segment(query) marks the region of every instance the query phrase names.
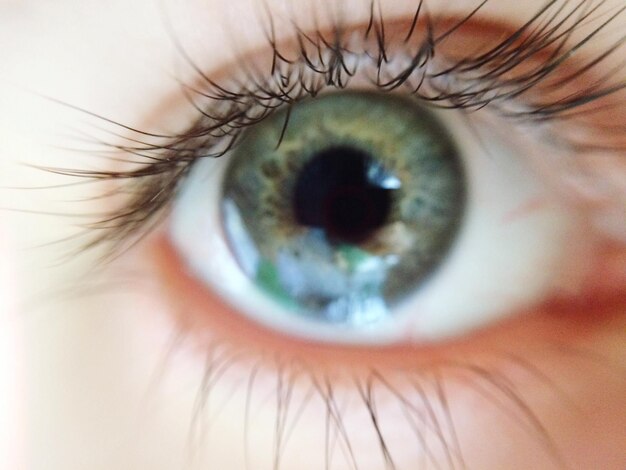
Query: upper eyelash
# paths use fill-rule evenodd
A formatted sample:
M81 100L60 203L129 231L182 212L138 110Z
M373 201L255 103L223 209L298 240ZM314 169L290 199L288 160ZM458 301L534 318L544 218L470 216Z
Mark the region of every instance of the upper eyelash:
M419 98L441 107L474 111L488 106L509 118L542 121L570 119L600 111L590 105L626 89L626 81L614 81L615 73L597 80L570 96L547 94L551 101L531 101L526 95L537 88L550 93L556 71L567 70L566 82L589 76L599 64L620 49L626 39L623 35L609 47L582 64L573 68L568 60L626 11L626 5L610 13L599 11L607 0L580 0L571 7L572 0L550 0L531 19L489 50L475 57L457 60L447 57L446 67L432 71L431 66L441 43L480 12L490 0L485 0L464 18L445 29L428 15L421 0L407 29L403 47L415 49L407 65L392 73L389 67L398 56L388 43L388 22L372 0L369 21L364 29L351 29L337 20L327 36L319 30L309 34L295 24L291 44L297 44L296 57L290 57L276 37L273 19L269 13L266 40L272 54L270 73L265 74L240 62L233 72L240 72L244 77L232 85L219 83L206 75L177 42L178 50L195 70L202 82L201 89L182 83L183 92L199 113L199 118L186 132L169 135L155 134L130 127L92 113L87 113L134 134L121 136L128 144L105 144L110 152L125 154L128 160L138 156L140 168L117 171L100 171L44 168L49 171L95 181L133 180L130 196L122 205L87 226L90 239L79 249L83 250L111 241L110 256L138 241L161 220L169 203L197 158L222 157L235 145L242 131L271 114L278 107L291 106L306 97L313 97L324 90L345 88L367 60L375 65L376 73L371 84L383 92L407 87ZM597 26L573 44L569 44L572 36L580 27L596 22ZM540 58L535 68L516 74L516 68L531 58ZM373 44L373 48L355 52L354 41ZM422 24L423 39L418 44L413 43ZM193 97L207 100L209 105L198 105ZM619 147L612 150L622 152L625 148ZM445 79L447 88L440 85ZM356 59L349 65L348 58Z

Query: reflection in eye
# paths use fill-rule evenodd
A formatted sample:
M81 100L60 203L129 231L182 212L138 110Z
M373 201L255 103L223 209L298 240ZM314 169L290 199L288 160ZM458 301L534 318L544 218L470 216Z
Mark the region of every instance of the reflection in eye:
M172 136L138 135L148 143L122 147L146 161L139 169L92 175L97 178L134 179L131 194L119 212L102 223L103 240L126 241L143 234L175 199L170 231L177 253L168 259L169 269L184 279L174 297L213 299L213 304L190 301L180 308L181 323L205 328L188 328L187 333L252 350L248 337L219 329L220 309L232 317L245 315L284 333L268 350L281 353L282 364L299 360L282 346L298 335L331 342L365 342L363 337L345 341L332 323L319 334L310 327L286 323L297 318L284 305L277 308L275 297L284 294L285 284L275 283L276 273L256 269L242 275L250 258L236 251L242 237L229 221L247 216L241 202L232 197L229 184L236 184L228 174L260 157L262 145L249 136L269 126L278 131L264 135L267 152L287 151L302 131L298 126L299 110L348 97L355 90L366 90L387 106L395 100L411 100L435 113L454 141L467 176L467 205L461 226L450 231L453 242L428 270L424 281L410 286L405 311L389 314L396 327L387 331L377 322L367 332L367 342L396 343L406 339L435 339L464 334L477 326L534 305L559 292L558 274L569 270L565 259L589 240L570 239L586 214L574 209L532 170L538 162L552 170L549 179L562 184L562 156L583 158L590 147L605 148L612 137L605 133L600 110L604 98L614 99L622 84L612 77L606 82L595 80L603 56L590 54L588 61L571 62L573 52L589 42L590 33L570 46L559 41L576 37L577 25L597 19L585 10L577 17L560 3L560 9L547 7L519 30L479 23L475 18L440 18L436 21L421 15L395 22L373 15L368 25L341 25L327 32L296 29L284 43L271 40L267 51L251 53L218 77L201 72L199 84L187 87L188 96L200 114L188 131ZM445 414L445 394L406 374L397 379L418 397L437 395L444 411L433 412L427 399L411 408L405 421L418 420L435 442L419 442L432 463L446 455L451 467L463 465L453 442L453 431L441 432L439 414ZM392 460L376 414L371 384L375 380L405 407L404 397L368 359L362 365L371 375L345 394L362 398L387 464ZM358 467L341 420L343 410L329 390L338 373L312 379L312 386L324 399L348 460ZM466 368L515 403L531 429L544 431L505 380L499 381L496 373L481 365ZM366 225L367 237L348 224L322 240L334 249L332 237L350 241L349 252L339 254L353 261L355 245L369 242L380 224ZM421 175L413 172L408 181L383 164L382 175L400 180L400 190L415 190L411 183ZM584 148L576 146L572 135L583 127L593 137ZM266 330L250 321L245 326L260 338ZM402 350L402 361L412 360L419 349ZM260 250L275 234L267 232L267 239L249 242ZM373 141L374 129L367 129L357 142ZM275 298L250 283L250 278L266 285ZM388 125L397 109L379 120L380 129ZM288 161L307 160L303 152L293 152ZM290 168L285 178L298 181L298 169ZM344 134L354 148L356 130ZM239 214L228 210L229 197L236 203ZM310 299L290 292L290 302ZM219 212L220 188L224 188L223 212ZM298 225L319 225L302 216ZM290 392L278 386L278 401ZM216 307L230 302L240 310ZM276 266L277 250L267 256ZM276 205L289 204L289 198L278 199ZM402 369L407 363L395 361L392 366ZM312 253L308 238L302 248ZM296 383L280 375L278 382ZM404 428L399 434L416 437ZM438 256L438 249L423 256ZM578 287L575 281L562 287ZM214 298L224 295L226 303ZM552 156L540 161L537 156Z

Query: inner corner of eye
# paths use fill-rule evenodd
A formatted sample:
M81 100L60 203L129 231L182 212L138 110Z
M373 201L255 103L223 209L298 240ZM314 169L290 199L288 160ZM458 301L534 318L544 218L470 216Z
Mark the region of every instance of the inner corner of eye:
M194 167L175 205L171 228L172 242L196 280L224 300L241 315L271 329L309 340L340 343L393 343L406 339L410 324L410 336L437 339L466 332L507 311L507 303L497 296L492 305L475 305L475 299L496 288L500 257L513 264L510 247L500 242L502 236L515 242L529 233L499 232L501 226L487 221L498 217L498 208L481 208L473 203L471 178L474 174L449 126L416 102L399 96L346 90L302 102L287 110L280 110L246 130L238 146L222 159L204 159ZM506 184L498 186L506 192Z

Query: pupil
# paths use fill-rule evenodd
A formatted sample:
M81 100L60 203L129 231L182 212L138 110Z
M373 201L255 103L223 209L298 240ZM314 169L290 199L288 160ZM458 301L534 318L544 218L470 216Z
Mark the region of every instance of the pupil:
M389 215L392 201L392 190L383 187L370 176L378 170L371 156L361 150L345 146L329 148L317 154L304 166L297 178L294 194L293 208L296 220L301 225L323 229L331 240L338 242L358 243L364 241L376 230L385 224Z

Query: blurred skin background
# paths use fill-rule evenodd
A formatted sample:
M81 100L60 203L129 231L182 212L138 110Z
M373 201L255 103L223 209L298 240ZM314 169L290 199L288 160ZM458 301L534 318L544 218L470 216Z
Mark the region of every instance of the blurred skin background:
M112 162L87 152L96 137L112 143L125 130L61 103L66 103L142 130L182 129L189 125L191 112L177 81L197 79L172 39L172 32L203 70L224 72L242 52L266 47L267 15L270 11L279 35L288 39L292 18L313 28L307 9L293 2L243 0L133 1L58 0L54 2L0 0L0 377L0 464L7 469L49 470L212 469L300 469L474 468L479 469L625 469L626 465L626 321L624 298L626 250L621 226L611 225L611 243L592 245L590 258L600 266L585 278L594 288L593 300L574 316L535 311L454 343L425 350L408 348L383 354L374 348L332 349L333 365L312 375L332 381L336 397L329 398L327 385L280 368L294 357L326 354L323 346L310 346L299 352L297 342L284 348L272 334L262 341L264 354L227 368L230 352L181 335L172 301L197 304L194 294L181 293L177 271L161 258L162 227L107 266L101 261L102 247L81 252L83 239L72 237L84 221L78 214L106 213L108 201L90 184L62 186L77 180L31 166L94 170ZM352 406L364 396L347 378L358 376L371 365L385 374L417 368L429 379L420 394L416 387L402 395L418 403L423 431L410 426L391 387L377 392L376 415L384 434L384 446L363 406L354 412ZM519 26L547 2L492 0L484 13L492 20ZM463 19L479 2L427 1L431 14ZM467 359L492 379L485 383L438 366L443 354L452 363ZM371 3L357 0L339 4L349 25L367 23ZM592 50L601 51L623 35L626 13L594 39ZM417 1L379 1L387 18L413 18ZM623 186L624 166L623 158L599 161L604 177ZM601 72L624 76L624 47L597 66ZM593 2L607 18L623 5L620 0ZM222 338L227 342L248 338L234 326L225 327ZM616 114L615 132L624 135L624 114ZM253 393L249 393L251 372L259 373ZM392 384L401 389L406 378L393 375ZM612 193L623 211L625 193ZM317 1L317 10L339 5ZM286 393L275 377L292 385ZM440 375L446 376L445 389L437 386ZM277 439L277 428L289 437ZM286 395L295 404L285 408ZM222 308L215 301L209 310Z

